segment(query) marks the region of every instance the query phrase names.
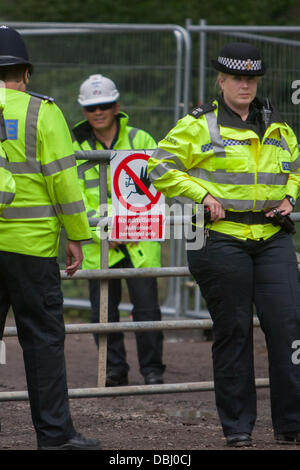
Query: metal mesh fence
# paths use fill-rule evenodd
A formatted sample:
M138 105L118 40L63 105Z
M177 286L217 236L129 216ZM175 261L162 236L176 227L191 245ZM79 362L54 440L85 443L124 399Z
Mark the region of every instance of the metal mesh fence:
M120 101L121 109L129 114L131 125L145 129L158 141L172 127L179 116L182 99L182 46L176 33L171 31L133 31L129 32L107 31L72 31L71 27L54 31L47 28L38 30L18 28L26 37L30 57L35 66L35 71L31 80L29 90L53 96L65 115L70 127L83 118L77 98L80 85L89 75L100 73L114 80L121 94Z

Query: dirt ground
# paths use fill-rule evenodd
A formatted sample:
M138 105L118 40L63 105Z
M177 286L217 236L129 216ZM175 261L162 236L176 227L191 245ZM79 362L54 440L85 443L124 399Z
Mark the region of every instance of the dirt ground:
M103 450L136 450L177 451L226 450L225 442L216 412L213 392L190 392L117 397L89 398L70 399L71 410L76 429L87 436L101 438ZM211 341L205 339L201 330L164 331L164 362L166 364L165 383L212 381ZM96 387L97 383L98 354L91 334L69 334L66 338L66 356L69 388L79 388ZM2 424L2 431L0 435L0 450L34 450L36 446L35 434L32 425L28 401L5 401L0 404L0 420ZM296 450L296 445L278 445L274 443L270 416L269 399L269 388L257 389L258 401L258 415L253 437L253 450ZM1 366L0 391L26 391L26 384L21 350L16 337L6 338L7 364ZM131 367L129 374L129 385L144 385L143 379L138 370L134 333L128 332L125 337L128 361ZM256 378L267 378L267 365L266 352L263 335L259 329L255 327L255 344Z

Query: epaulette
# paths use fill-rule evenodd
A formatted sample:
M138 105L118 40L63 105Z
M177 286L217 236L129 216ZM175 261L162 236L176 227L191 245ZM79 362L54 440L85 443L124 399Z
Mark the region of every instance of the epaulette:
M209 103L211 104L204 104L193 109L189 114L193 116L193 117L197 119L204 114L208 113L209 112L213 111L218 107L213 103Z
M49 96L33 92L29 91L27 91L27 93L34 97L39 98L42 100L46 100L50 102L55 102L55 99Z

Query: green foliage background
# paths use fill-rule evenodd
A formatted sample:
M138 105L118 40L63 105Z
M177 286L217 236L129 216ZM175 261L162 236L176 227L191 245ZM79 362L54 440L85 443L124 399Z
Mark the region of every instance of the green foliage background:
M253 25L296 24L299 17L299 3L295 0L245 0L241 4L240 0L233 0L226 2L219 0L212 0L205 2L197 0L116 0L112 1L108 0L67 0L63 2L59 0L11 0L1 2L0 11L0 19L7 21L42 21L120 23L173 23L184 25L185 19L190 18L197 23L200 18L205 18L209 24L238 25L236 24Z

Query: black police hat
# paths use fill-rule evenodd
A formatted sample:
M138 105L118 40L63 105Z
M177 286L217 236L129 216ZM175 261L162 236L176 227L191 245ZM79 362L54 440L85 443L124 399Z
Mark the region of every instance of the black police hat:
M212 60L212 63L215 69L221 72L233 75L238 75L261 76L265 74L266 66L261 57L259 50L251 44L247 43L240 43L229 43L222 48L220 52L217 60Z
M3 24L0 28L0 66L6 66L11 65L24 64L28 65L31 74L34 68L29 60L27 49L25 44L21 36L17 31L10 27Z

